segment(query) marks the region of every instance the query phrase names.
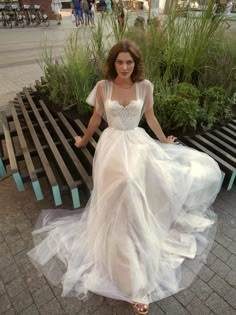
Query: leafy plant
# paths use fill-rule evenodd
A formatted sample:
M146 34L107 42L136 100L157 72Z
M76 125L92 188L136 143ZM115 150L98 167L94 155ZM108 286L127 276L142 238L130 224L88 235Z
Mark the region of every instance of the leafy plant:
M184 134L187 129L195 130L197 126L198 102L194 100L189 100L178 95L170 95L165 98L160 99L160 103L155 106L154 110L164 129L168 131L180 130L181 129Z
M220 123L222 124L224 122L231 118L232 116L231 104L227 94L223 88L219 87L211 87L203 92L203 103L201 108L200 108L198 120L200 125L204 128L206 129L212 128L215 124Z
M198 88L191 84L186 82L182 82L184 83L180 83L176 86L177 94L178 94L183 97L190 100L194 100L198 101L199 97L200 97L201 93Z
M161 124L167 132L173 130L183 133L199 128L210 128L232 116L231 103L227 95L232 95L236 88L236 46L224 30L222 18L211 19L212 2L200 17L192 18L188 13L188 7L183 7L185 18L182 18L181 8L177 8L176 0L168 0L169 10L167 16L158 21L145 25L139 31L130 25L131 20L128 13L125 18L124 27L120 27L116 13L108 16L102 15L98 18L95 26L91 31L91 36L87 43L81 44L78 35L78 31L70 35L66 44L64 55L59 59L55 61L50 50L44 50L44 65L45 75L48 81L47 87L52 101L58 103L64 109L76 104L79 112L88 111L85 99L97 81L104 77L104 66L107 54L111 46L117 41L125 37L129 38L136 42L142 51L145 68L145 77L154 84L154 98L155 102L154 109ZM216 86L220 86L226 95L221 94ZM217 96L213 101L213 95Z
M91 59L96 60L97 64L98 62L101 69L105 61L108 49L109 49L109 45L104 45L107 44L111 35L109 31L109 34L108 31L106 27L107 25L107 19L108 19L106 15L102 14L96 19L96 23L94 27L91 30L91 38L89 42L89 50L91 54L90 57Z
M51 50L43 49L44 69L45 77L47 81L46 88L49 94L50 100L55 104L58 109L63 110L76 106L79 113L87 112L89 107L86 103L86 99L89 93L92 89L97 81L103 76L100 70L97 66L96 60L88 57L89 56L87 47L81 45L78 36L78 31L71 34L67 39L64 51L64 55L58 60L54 60Z

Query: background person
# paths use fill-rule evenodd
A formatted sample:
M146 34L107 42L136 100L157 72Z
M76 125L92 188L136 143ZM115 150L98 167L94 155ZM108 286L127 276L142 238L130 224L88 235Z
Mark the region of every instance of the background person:
M93 1L90 1L90 4L89 11L91 24L94 25L95 23L94 24L95 18L95 0L91 0Z
M82 1L83 0L72 0L71 3L72 15L73 13L75 17L75 21L77 28L80 24L84 24L83 14Z
M56 20L58 25L61 25L62 16L61 15L61 11L62 7L61 0L52 0L51 6L52 10L56 16Z
M106 11L108 14L112 12L112 0L106 0Z
M226 24L228 29L231 26L228 20L233 8L233 1L231 0L227 0L227 1L224 13L224 21Z

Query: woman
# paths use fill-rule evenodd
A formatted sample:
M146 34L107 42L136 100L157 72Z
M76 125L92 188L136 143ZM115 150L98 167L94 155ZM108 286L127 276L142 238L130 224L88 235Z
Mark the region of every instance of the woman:
M43 212L34 235L40 235L39 244L28 253L32 260L44 267L43 271L54 284L62 283L64 296L72 293L81 298L87 295L89 291L105 296L130 302L134 310L140 314L148 314L149 304L175 293L189 285L200 267L208 243L209 233L215 224L215 215L208 209L216 197L220 185L221 173L216 162L205 154L179 145L175 145L175 136L165 136L154 114L153 107L153 86L148 80L144 80L143 65L140 49L130 40L122 40L112 47L106 62L107 71L105 80L99 81L87 99L88 103L94 106L94 111L86 131L83 137L75 136L75 145L79 148L86 146L105 114L108 126L99 139L94 158L93 173L94 188L89 201L83 213L50 210ZM138 125L143 113L149 125L159 140L154 140ZM54 258L55 256L65 264L66 268L62 272ZM55 214L60 217L55 219Z
M228 29L231 26L229 22L228 21L228 20L230 17L233 7L233 1L231 0L227 0L224 12L224 21L226 24Z
M61 25L61 21L62 17L60 12L61 12L62 7L61 0L52 0L51 6L52 10L56 16L57 25Z

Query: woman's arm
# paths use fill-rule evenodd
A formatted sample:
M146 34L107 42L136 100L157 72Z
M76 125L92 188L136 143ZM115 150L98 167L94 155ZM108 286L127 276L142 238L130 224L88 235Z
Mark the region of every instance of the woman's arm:
M159 140L163 143L173 144L176 139L173 135L166 137L158 121L155 116L153 109L154 108L151 108L146 111L145 112L145 117L148 124L151 129Z
M75 139L75 146L79 148L84 147L86 146L93 135L101 123L101 117L97 112L95 107L94 110L92 117L91 117L87 128L83 137L77 136L73 139Z
M102 118L101 118L104 111L104 96L103 98L104 83L103 81L99 81L94 89L91 93L92 95L94 90L95 91L95 95L94 97L93 95L91 100L89 100L89 104L94 106L94 111L92 117L91 117L87 128L83 137L82 138L78 136L75 137L75 144L78 148L86 146L90 139L93 135L101 123Z

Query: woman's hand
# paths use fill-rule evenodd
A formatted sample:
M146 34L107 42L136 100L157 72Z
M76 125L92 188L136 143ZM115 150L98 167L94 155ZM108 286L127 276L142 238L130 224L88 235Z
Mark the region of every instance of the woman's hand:
M77 148L81 148L86 146L87 144L88 143L84 141L82 137L78 136L76 136L74 137L75 141L75 145Z
M170 136L169 136L165 139L167 139L165 143L170 144L176 144L175 141L177 138L172 135Z

